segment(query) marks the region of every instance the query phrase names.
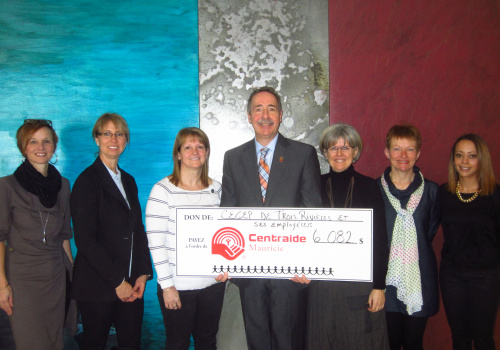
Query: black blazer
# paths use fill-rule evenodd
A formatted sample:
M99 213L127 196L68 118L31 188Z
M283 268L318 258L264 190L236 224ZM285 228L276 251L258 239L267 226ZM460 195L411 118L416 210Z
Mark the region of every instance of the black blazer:
M305 207L318 208L322 207L320 188L320 167L315 149L310 145L288 139L279 134L272 162L265 203L262 200L255 143L254 139L226 152L224 159L222 187L221 207Z
M122 182L130 205L129 207L99 156L95 162L79 175L73 187L70 199L75 241L78 250L75 261L72 289L72 297L77 300L92 301L106 301L119 300L114 289L121 284L124 279L133 286L137 278L142 275L149 275L151 280L153 274L147 239L142 220L142 214L138 197L138 190L134 178L120 168ZM133 247L133 253L131 270L129 275L130 261L130 255Z

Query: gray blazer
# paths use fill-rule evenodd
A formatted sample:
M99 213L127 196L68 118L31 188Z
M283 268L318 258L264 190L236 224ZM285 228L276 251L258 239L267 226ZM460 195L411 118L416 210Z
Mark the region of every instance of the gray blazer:
M279 134L272 162L265 203L262 200L255 143L254 139L226 152L224 159L223 171L221 207L309 207L318 208L322 207L320 188L320 167L315 149L310 145L288 139Z

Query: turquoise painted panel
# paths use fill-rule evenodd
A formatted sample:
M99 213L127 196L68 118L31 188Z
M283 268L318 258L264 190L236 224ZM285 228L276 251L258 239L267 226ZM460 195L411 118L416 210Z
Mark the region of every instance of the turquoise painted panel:
M56 166L71 183L94 160L97 149L91 135L94 122L104 112L112 111L125 116L131 131L131 141L119 164L134 176L138 184L141 203L144 211L149 192L154 183L172 171L171 155L174 138L180 127L199 125L197 0L174 1L170 0L122 1L45 1L23 0L18 1L0 0L0 145L0 176L10 175L22 161L16 146L15 133L25 118L42 118L51 119L60 138L57 153L59 160ZM155 282L149 282L147 288L144 345L144 349L160 349L163 344L163 325L156 298Z

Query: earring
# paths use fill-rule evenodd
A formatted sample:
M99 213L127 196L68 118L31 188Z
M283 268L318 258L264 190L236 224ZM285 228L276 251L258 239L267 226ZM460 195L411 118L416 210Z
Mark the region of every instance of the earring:
M22 160L21 158L22 162L23 163L24 163L26 158L24 157L26 156L22 156Z
M56 157L56 159L53 163L52 158L49 162L50 164L55 165L58 161L58 157L56 153L54 153L53 156L55 155Z

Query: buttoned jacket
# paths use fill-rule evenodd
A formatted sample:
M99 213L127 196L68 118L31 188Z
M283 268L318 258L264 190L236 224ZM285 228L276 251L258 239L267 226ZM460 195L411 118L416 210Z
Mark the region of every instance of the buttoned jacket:
M152 276L152 268L145 230L143 225L141 208L139 203L137 186L134 179L131 175L120 169L122 182L129 206L100 158L97 158L95 162L79 175L73 187L70 199L75 241L78 250L76 255L72 290L72 297L77 300L96 301L109 301L118 299L115 290L124 280L128 282L133 286L137 278L142 275Z

